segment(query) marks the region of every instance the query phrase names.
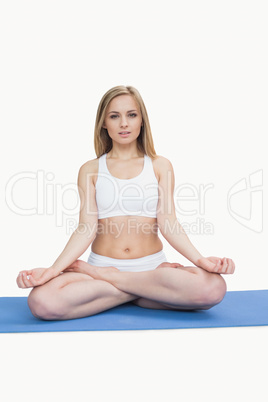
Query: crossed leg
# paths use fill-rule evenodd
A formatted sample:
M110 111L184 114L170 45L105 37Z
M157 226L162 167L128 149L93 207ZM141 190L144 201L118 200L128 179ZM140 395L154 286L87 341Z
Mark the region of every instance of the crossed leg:
M211 274L198 267L181 267L177 268L161 267L162 264L153 271L139 272L121 272L112 267L95 267L83 261L78 261L85 273L77 272L65 272L43 285L33 288L28 297L28 304L34 316L47 320L58 320L78 318L93 315L127 302L133 302L139 306L147 308L188 310L199 309L207 309L220 302L224 297L226 290L225 280L218 274Z
M176 291L176 296L175 305L173 302L161 303L154 301L144 297L140 297L132 301L133 304L146 308L159 309L192 310L206 310L221 302L226 293L227 288L224 279L218 274L211 274L201 268L190 266L176 268L187 272L187 274L180 275L182 280L184 276L187 279L185 285L188 286L188 279L190 280L194 279L193 287L191 291L190 297L184 299L184 297L181 293ZM194 278L189 273L198 275ZM199 289L194 288L195 283ZM185 289L185 293L187 293L187 289ZM161 265L156 268L161 268Z
M38 318L45 320L60 320L80 318L93 315L116 306L136 299L137 296L119 290L109 283L101 280L96 280L84 273L69 272L65 272L41 286L34 287L31 291L28 297L28 305L33 315Z
M208 272L202 268L190 266L173 268L171 263L163 263L154 270L142 272L121 272L114 267L97 267L87 264L87 268L89 273L93 278L105 280L121 290L141 297L139 299L135 299L134 303L142 307L153 308L158 308L158 302L165 308L183 310L208 309L221 302L225 295L227 289L225 281L220 274Z

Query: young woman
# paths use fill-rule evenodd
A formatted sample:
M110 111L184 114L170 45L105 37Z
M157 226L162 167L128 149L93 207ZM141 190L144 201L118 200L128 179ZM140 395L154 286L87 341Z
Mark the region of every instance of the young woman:
M188 310L199 309L208 309L220 302L226 293L226 283L220 274L233 274L235 266L231 258L203 257L190 241L176 217L173 195L174 191L174 172L171 162L163 156L156 155L147 112L143 101L137 89L131 86L116 86L105 93L100 102L97 112L94 137L94 144L97 158L89 161L81 166L78 176L78 189L81 201L78 227L71 236L65 248L51 267L20 271L16 281L20 288L33 288L28 297L28 304L34 316L46 320L56 320L71 319L93 315L127 302L132 302L143 308ZM163 245L158 235L158 229L171 246L190 261L195 266L183 266L178 263L169 263L163 251ZM92 242L91 251L87 262L78 259L87 249Z

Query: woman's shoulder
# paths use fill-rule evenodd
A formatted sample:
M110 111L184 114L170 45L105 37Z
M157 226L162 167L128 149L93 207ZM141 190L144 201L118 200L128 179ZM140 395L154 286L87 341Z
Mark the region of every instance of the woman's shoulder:
M169 159L161 155L156 155L156 156L153 160L152 158L153 165L160 169L163 168L168 168L172 167L172 165Z
M161 155L156 155L155 159L153 160L156 161L159 163L165 163L170 162L167 158Z
M97 169L98 172L98 159L100 158L94 158L96 159L92 159L85 162L81 165L80 170L85 171L89 171L93 172Z
M172 164L171 164L170 160L165 157L161 155L156 155L156 156L153 160L152 158L153 167L157 177L158 182L161 176L161 173L165 172L168 170L173 170Z
M79 170L79 177L85 177L89 174L92 179L94 184L95 184L97 178L98 172L98 164L99 158L95 158L87 161L82 164Z

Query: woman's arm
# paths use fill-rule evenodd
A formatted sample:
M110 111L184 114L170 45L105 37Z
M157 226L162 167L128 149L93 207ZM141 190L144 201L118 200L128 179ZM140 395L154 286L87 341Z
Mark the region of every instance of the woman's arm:
M182 227L178 221L176 215L174 201L174 194L175 180L173 167L170 161L166 158L160 156L157 166L160 178L159 179L159 196L157 210L157 222L161 233L172 247L194 264L197 265L199 259L203 257L197 249L193 245Z
M78 175L78 188L80 199L80 209L79 222L78 226L70 238L63 251L52 265L51 267L58 273L60 273L75 261L85 252L96 236L98 221L98 213L95 195L95 187L93 181L93 176L92 161L90 161L81 166Z
M214 257L203 257L190 241L187 235L177 219L175 210L174 199L174 192L175 180L173 167L170 161L164 157L160 157L157 161L157 165L160 178L159 181L159 197L157 211L157 222L161 233L173 248L177 250L181 254L195 265L204 269L210 272L229 274L234 272L235 266L234 262L230 259Z
M91 231L84 232L84 226L79 224L78 227L71 236L64 249L59 256L51 266L58 274L65 270L65 269L80 257L87 249L90 245L94 239L96 235L96 231L93 227Z
M70 238L63 251L52 265L48 268L37 268L29 270L25 270L20 272L17 279L17 283L19 287L29 287L42 285L51 279L57 276L74 262L85 252L96 236L98 221L98 213L95 195L95 187L93 181L93 166L92 161L89 161L80 168L78 176L78 189L80 197L80 213L78 226Z
M172 247L178 251L182 255L194 264L198 266L198 259L204 258L191 242L183 228L178 221L176 217L166 217L165 219L161 219L158 225L161 233Z

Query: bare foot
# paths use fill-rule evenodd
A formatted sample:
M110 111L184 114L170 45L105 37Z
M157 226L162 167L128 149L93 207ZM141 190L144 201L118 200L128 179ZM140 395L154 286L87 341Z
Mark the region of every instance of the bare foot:
M165 262L161 263L158 267L157 265L156 269L161 268L168 267L173 268L184 267L184 266L178 263L174 263Z
M66 272L74 272L83 273L88 275L95 279L103 280L107 280L111 275L112 273L119 272L119 270L115 267L98 267L90 264L82 260L76 260L75 262L71 264L68 268L63 271Z
M103 280L105 281L109 281L109 279L112 279L114 273L116 273L121 272L117 268L112 266L106 267L99 267L91 265L90 266L90 272L89 274L95 279Z
M89 270L92 266L86 262L78 259L74 262L67 268L63 271L66 272L73 272L86 274L91 276L91 274L89 274Z

